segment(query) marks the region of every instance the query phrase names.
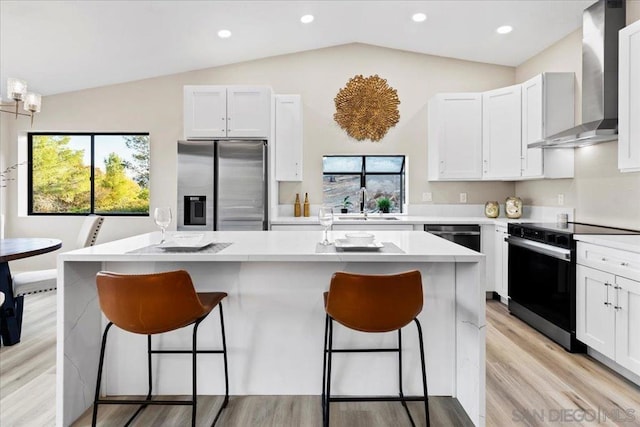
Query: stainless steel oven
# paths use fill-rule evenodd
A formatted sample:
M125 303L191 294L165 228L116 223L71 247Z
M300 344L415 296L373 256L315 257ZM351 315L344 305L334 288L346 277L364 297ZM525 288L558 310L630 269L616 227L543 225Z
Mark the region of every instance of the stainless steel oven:
M585 350L584 344L578 341L575 334L576 326L576 245L573 234L633 234L633 231L578 223L552 224L542 223L508 224L508 280L509 308L510 312L552 339L570 352L581 352Z

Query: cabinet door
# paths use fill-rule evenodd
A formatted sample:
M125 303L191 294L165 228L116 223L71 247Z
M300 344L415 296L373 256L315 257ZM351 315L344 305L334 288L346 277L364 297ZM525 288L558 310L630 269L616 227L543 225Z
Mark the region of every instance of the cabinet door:
M222 137L226 137L226 91L225 87L217 86L184 86L184 135L185 139Z
M505 283L505 277L503 273L504 264L503 255L503 247L504 233L501 228L496 227L495 231L494 242L494 269L495 291L502 297L504 293L504 289L507 287L507 283Z
M638 77L640 73L640 21L626 27L619 32L619 129L618 152L618 167L623 172L629 172L640 171L640 119L640 81Z
M320 231L325 228L318 224L271 224L271 231L300 231L307 230Z
M429 167L428 174L429 180L478 180L482 178L482 95L477 93L460 93L458 94L440 94L429 101L428 145Z
M501 235L502 264L502 268L501 272L502 276L502 292L500 293L501 299L503 303L507 303L509 298L508 291L508 256L509 246L505 239L508 234L505 230Z
M544 86L543 75L541 74L533 78L522 84L522 140L521 144L522 160L522 176L527 177L542 176L543 172L543 155L542 148L528 148L528 144L543 140L543 105Z
M345 221L338 224L334 223L331 229L336 231L343 230L351 230L362 231L373 230L388 231L409 230L413 230L413 225L409 224L367 224L359 223L355 224Z
M271 92L269 88L263 87L227 87L227 136L231 138L239 137L260 138L269 138L270 122Z
M640 376L640 282L639 282L616 276L617 302L614 308L616 312L616 362Z
M577 280L576 323L576 335L579 340L611 359L615 359L615 294L613 287L614 275L577 264L576 273Z
M300 95L275 95L275 166L276 180L281 181L302 181L303 130L302 125L302 108Z
M483 93L483 179L489 180L496 179L512 179L521 177L521 84Z

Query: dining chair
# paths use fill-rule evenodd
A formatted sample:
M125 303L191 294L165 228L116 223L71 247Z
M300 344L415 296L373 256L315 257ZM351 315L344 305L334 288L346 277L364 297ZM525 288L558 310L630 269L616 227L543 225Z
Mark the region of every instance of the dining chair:
M29 271L18 273L12 276L13 291L15 303L15 311L18 324L18 330L21 331L24 302L24 296L27 295L45 292L52 291L57 289L57 269L52 269ZM75 249L77 249L94 245L97 239L99 231L104 221L104 217L95 215L90 215L85 218L78 234Z
M400 401L405 409L412 426L415 424L406 402L411 401L424 401L426 427L430 426L425 359L422 329L417 317L423 306L423 291L420 271L414 270L402 273L387 275L371 275L336 272L331 279L329 291L324 293L325 322L323 369L323 387L321 397L324 427L329 427L331 402L375 402ZM373 352L398 352L398 396L345 396L331 397L331 389L332 362L334 354L355 353L370 353ZM423 396L404 396L402 378L402 338L401 329L413 321L417 327L421 367ZM387 348L333 348L333 338L334 320L348 329L366 333L381 333L397 331L397 347Z
M211 425L214 426L229 401L229 387L226 343L222 304L222 300L228 296L226 292L207 292L197 293L190 276L185 270L136 275L130 275L107 272L98 272L96 279L100 307L108 321L103 333L100 354L91 425L96 426L99 405L109 404L138 405L139 407L126 423L128 426L147 405L188 405L192 407L191 416L191 426L195 427L197 402L197 354L219 354L223 356L224 369L225 397ZM101 398L100 393L101 383L108 333L113 325L128 332L147 336L147 358L148 392L144 399L129 399ZM175 354L187 354L191 356L192 395L190 400L153 399L152 392L153 379L152 354ZM199 324L217 307L219 308L222 348L217 350L206 350L198 349L197 341ZM152 336L181 329L193 324L191 349L169 350L152 348ZM187 425L186 419L179 425Z

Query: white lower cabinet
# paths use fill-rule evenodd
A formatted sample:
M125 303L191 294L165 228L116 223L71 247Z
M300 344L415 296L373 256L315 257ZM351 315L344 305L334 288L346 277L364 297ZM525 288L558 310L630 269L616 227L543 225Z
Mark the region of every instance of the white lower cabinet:
M345 223L336 224L335 221L331 229L336 231L345 230L370 231L369 230L391 231L404 230L412 230L414 229L412 224L371 224L367 223L365 224L361 223L355 224L343 224Z
M412 224L378 224L358 223L354 224L348 223L347 224L343 223L338 224L334 223L330 230L338 231L345 230L368 231L374 230L387 231L408 230L412 230L414 229ZM319 224L271 224L271 231L292 231L315 230L323 230L324 228Z
M494 269L495 291L500 296L500 300L504 303L508 303L508 244L504 239L508 236L507 225L499 224L495 228L494 253Z
M321 225L317 224L271 224L271 231L291 231L316 230L320 231L324 229Z
M616 361L621 365L635 373L640 375L640 282L639 282L616 276L616 285L618 288L618 298L616 312Z
M640 282L623 276L628 270L628 275L636 277L633 261L640 255L590 244L578 242L578 263L576 271L577 282L576 321L576 337L588 346L635 374L640 376ZM590 256L598 253L598 257Z
M577 291L576 313L577 317L576 330L577 338L588 346L610 358L615 360L615 312L614 308L615 294L613 287L615 280L615 275L584 266L578 265L576 270L577 284Z

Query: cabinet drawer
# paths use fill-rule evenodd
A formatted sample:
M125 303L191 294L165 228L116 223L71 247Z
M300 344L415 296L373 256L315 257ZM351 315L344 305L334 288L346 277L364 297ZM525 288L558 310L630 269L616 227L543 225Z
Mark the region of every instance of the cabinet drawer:
M320 231L324 229L321 225L317 224L300 224L298 225L294 224L271 224L271 231L301 231L305 230Z
M635 280L640 280L640 253L630 252L612 248L605 247L588 243L578 242L577 249L577 263L601 270L613 273L619 276L626 277Z
M332 230L377 230L384 231L409 230L413 230L413 225L409 224L369 224L371 223L363 224L361 223L357 224L337 224L333 223Z

